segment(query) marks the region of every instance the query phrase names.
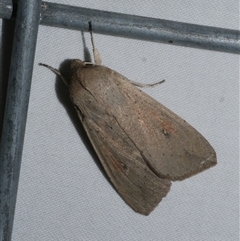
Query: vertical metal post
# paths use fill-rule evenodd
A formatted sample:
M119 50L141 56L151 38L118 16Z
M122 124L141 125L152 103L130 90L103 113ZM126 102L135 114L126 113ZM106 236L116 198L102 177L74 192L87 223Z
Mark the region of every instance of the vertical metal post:
M12 0L1 0L0 3L0 17L6 19L10 19L12 15L13 9L13 5Z
M18 0L15 32L12 53L8 87L3 125L3 129L1 141L0 160L0 193L1 197L0 214L0 240L9 241L11 237L15 208L17 193L19 177L21 160L25 129L27 114L30 91L32 73L39 21L40 21L40 14L41 0Z

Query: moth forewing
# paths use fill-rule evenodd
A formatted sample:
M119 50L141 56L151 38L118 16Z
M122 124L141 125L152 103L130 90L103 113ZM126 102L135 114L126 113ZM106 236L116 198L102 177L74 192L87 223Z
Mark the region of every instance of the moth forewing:
M74 59L71 65L71 79L66 81L64 77L56 70L51 67L43 65L49 68L62 77L69 87L70 97L86 132L110 180L119 194L133 210L144 215L148 215L169 192L171 184L171 180L180 180L202 171L216 164L217 163L215 151L205 138L184 120L151 97L137 88L135 82L131 82L125 77L115 71L104 66L88 63ZM101 63L99 56L94 52L95 62ZM93 37L92 42L94 48Z
M106 118L114 117L118 123L140 152L149 168L160 177L172 180L180 180L204 170L216 164L216 155L214 150L204 137L185 121L180 117L130 83L124 76L106 67L96 65L88 66L79 67L73 75L70 87L70 93L76 106L81 107L81 112L85 111L84 116L88 116L92 119L96 115L106 114Z
M109 178L117 191L131 208L140 214L148 215L167 194L172 183L168 180L160 178L153 172L149 168L146 164L139 151L135 146L115 119L105 115L96 118L90 119L87 117L83 119L82 123L93 146Z

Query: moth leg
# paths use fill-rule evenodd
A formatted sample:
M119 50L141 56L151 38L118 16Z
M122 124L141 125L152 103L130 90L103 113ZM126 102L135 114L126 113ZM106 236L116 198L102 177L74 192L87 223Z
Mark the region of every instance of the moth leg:
M94 63L97 65L101 65L102 62L100 54L98 50L95 46L93 36L92 29L91 20L89 23L89 33L90 31L92 45L94 58Z
M129 79L130 83L131 83L136 86L139 87L144 88L149 87L153 87L157 85L161 84L165 82L165 80L164 80L150 84L146 84L137 82L130 80Z
M95 66L97 64L90 62L84 62L84 65L88 65Z
M41 66L43 66L49 69L56 74L61 77L64 83L68 86L69 80L62 75L58 70L48 65L41 63L38 64Z

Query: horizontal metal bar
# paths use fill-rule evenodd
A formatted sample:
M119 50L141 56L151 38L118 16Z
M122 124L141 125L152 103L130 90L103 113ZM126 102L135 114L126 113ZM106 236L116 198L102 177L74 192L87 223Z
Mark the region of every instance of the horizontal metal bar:
M44 2L42 6L42 15L40 23L45 25L73 29L87 31L88 29L88 22L92 21L93 31L97 33L146 40L184 46L212 50L227 52L231 53L240 54L240 31L213 27L203 26L166 20L157 19L137 16L117 13L90 9L84 8Z
M94 32L104 34L145 40L176 45L226 52L231 53L240 54L240 31L199 25L159 19L150 18L132 15L96 10L47 2L43 2L42 7L40 24L77 30L88 31L88 22L91 20Z
M14 39L12 51L10 71L8 83L8 87L3 124L3 129L1 141L0 158L0 195L1 200L0 211L0 240L10 241L11 237L16 200L22 153L28 106L34 57L40 16L41 0L19 0L18 5Z

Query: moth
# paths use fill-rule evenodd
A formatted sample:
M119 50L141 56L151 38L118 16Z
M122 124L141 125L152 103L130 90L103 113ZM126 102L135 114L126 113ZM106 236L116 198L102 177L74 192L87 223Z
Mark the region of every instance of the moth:
M102 65L98 52L94 45L92 33L90 30L93 49L94 63L86 62L76 59L72 60L71 67L71 78L67 79L56 69L44 64L40 64L50 69L62 78L65 83L69 88L70 98L77 112L79 118L102 165L109 178L116 190L128 205L136 212L145 215L149 214L169 192L172 181L185 179L206 169L213 166L217 163L216 154L213 148L205 138L183 119L135 86L142 86L142 84L130 81L126 77L111 69Z

